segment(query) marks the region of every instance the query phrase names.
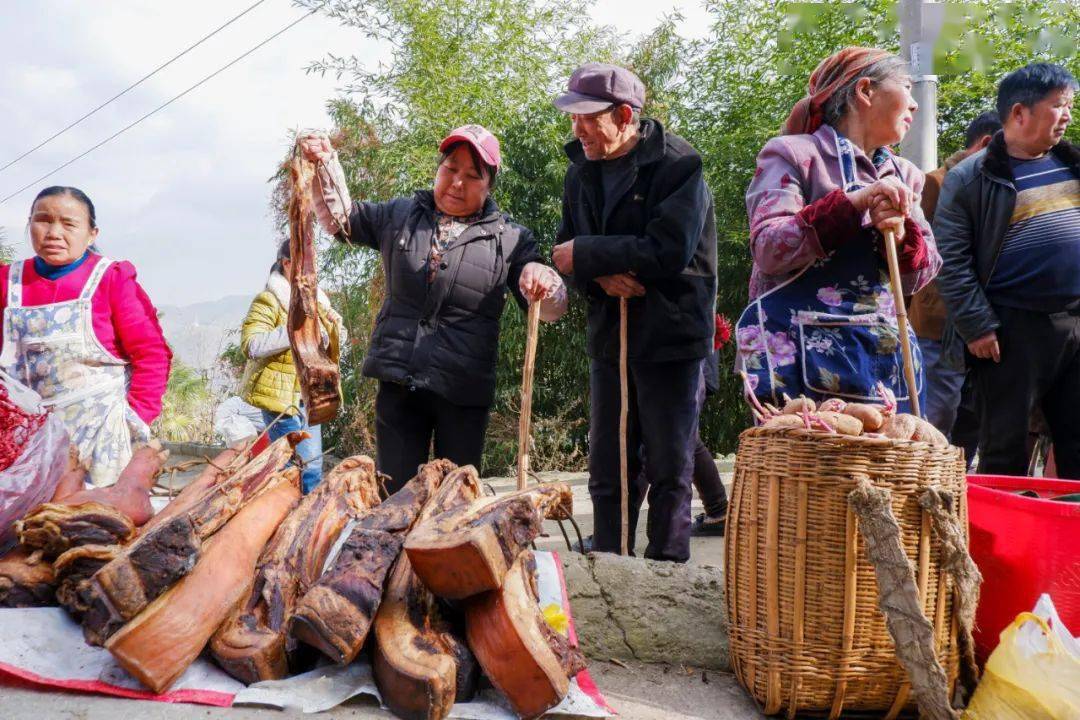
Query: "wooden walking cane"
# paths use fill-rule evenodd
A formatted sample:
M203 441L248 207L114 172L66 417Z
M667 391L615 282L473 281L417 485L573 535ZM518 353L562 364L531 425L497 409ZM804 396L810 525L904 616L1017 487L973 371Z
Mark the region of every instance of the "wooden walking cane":
M538 330L540 315L540 300L532 300L529 306L528 313L526 347L523 371L521 395L521 405L519 421L517 471L517 486L519 490L525 489L529 470L529 450L531 438L531 406Z
M908 320L901 282L894 230L890 228L883 231L890 279L896 310L904 368L904 372L911 404L912 414L921 417L920 407L914 363L908 329Z
M628 555L628 509L629 505L628 496L628 450L627 443L628 421L628 344L627 337L628 315L628 298L620 297L620 348L619 361L620 383L620 418L619 422L621 513L621 555Z

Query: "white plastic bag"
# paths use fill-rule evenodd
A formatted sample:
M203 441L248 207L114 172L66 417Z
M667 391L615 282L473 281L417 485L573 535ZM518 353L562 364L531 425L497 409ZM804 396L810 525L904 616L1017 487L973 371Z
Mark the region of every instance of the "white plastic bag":
M230 447L243 440L257 436L265 429L262 410L244 402L241 398L233 396L221 403L214 415L214 431L223 438L225 445Z

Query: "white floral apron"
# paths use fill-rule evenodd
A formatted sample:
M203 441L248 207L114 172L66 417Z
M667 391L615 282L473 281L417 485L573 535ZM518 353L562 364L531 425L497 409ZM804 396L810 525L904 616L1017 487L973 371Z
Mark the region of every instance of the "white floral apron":
M84 466L88 468L92 486L112 485L132 457L132 442L149 440L149 427L129 408L126 397L129 380L128 362L112 354L101 344L93 329L91 299L112 260L102 257L95 266L79 296L74 300L33 307L22 307L24 261L10 266L7 306L3 314L4 340L0 363L4 370L33 389L42 397L44 405L61 418Z

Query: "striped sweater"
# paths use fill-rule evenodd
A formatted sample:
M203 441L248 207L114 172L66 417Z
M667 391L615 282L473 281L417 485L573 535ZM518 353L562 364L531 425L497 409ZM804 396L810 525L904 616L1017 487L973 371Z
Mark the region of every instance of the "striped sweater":
M1016 203L1000 254L987 287L987 294L996 304L1043 312L1058 312L1080 306L1080 180L1067 165L1053 154L1032 160L1010 159L1017 192Z

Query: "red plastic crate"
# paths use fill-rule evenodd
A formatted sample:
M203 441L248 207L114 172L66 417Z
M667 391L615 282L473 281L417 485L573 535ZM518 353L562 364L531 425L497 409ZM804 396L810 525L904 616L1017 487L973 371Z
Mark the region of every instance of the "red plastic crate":
M976 620L975 643L981 663L997 645L999 633L1021 612L1030 611L1041 593L1049 593L1063 622L1075 634L1080 633L1080 504L1053 501L1047 498L1080 492L1080 482L1060 479L972 475L967 477L971 553L984 578ZM1039 500L1013 494L1024 489L1035 490L1040 496Z

